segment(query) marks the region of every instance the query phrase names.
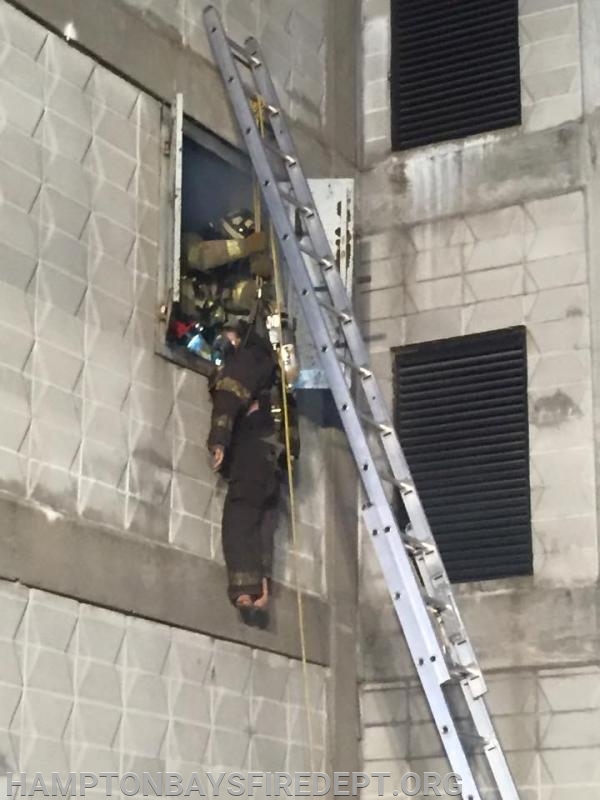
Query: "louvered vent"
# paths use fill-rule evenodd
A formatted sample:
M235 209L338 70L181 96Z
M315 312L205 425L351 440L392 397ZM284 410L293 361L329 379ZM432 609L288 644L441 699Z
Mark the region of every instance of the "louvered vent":
M525 328L519 328L408 346L397 350L395 356L395 424L433 532L439 547L451 581L462 582L532 574L531 512L530 507L526 341Z
M395 151L520 124L521 116L518 17L518 0L391 0L391 27L392 43L391 76L392 142Z

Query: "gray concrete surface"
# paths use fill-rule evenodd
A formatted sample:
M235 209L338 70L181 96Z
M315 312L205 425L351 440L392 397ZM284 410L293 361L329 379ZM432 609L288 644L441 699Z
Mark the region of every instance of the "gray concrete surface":
M208 471L205 444L210 409L205 378L160 359L154 352L159 290L165 277L166 159L164 155L164 103L182 90L188 116L228 141L237 141L220 81L209 60L197 3L129 2L0 2L0 490L0 576L8 581L6 595L25 611L20 624L1 637L8 651L42 660L33 678L26 667L21 684L12 676L9 700L23 688L23 699L0 716L0 747L8 763L27 770L42 757L68 759L69 769L91 754L104 762L155 769L189 759L186 735L206 766L303 769L308 762L306 721L298 711L303 688L277 680L255 696L233 668L215 679L213 666L190 692L214 692L211 708L227 719L193 717L188 730L173 706L165 753L155 746L163 734L162 684L174 686L159 657L146 668L116 651L89 710L81 687L64 672L73 669L83 633L61 640L61 609L109 620L108 628L144 628L171 650L180 639L235 655L232 665L257 664L252 674L270 676L271 662L297 676L300 648L295 582L303 591L310 675L319 683L314 704L314 768L350 769L358 763L356 695L356 516L353 504L354 475L340 437L302 422L303 453L298 472L298 543L293 548L284 516L276 542L276 600L271 627L264 631L243 626L225 598L219 524L225 487ZM251 7L231 0L224 10L227 27L238 38L259 25L310 174L353 173L356 71L345 41L359 35L355 16L336 19L332 5L316 0L302 5L264 0ZM109 699L115 669L125 685L136 682L141 668L142 716L111 727L130 695ZM55 728L73 703L83 709L61 737L30 715L30 703L38 702ZM40 651L34 610L38 602L47 610L48 630ZM69 22L77 37L70 45L61 35ZM59 662L61 679L53 684L51 664ZM338 503L342 485L348 491L347 504Z
M0 754L4 770L27 774L28 785L41 772L51 787L51 773L58 773L64 781L70 772L149 772L157 781L159 772L180 771L186 786L193 772L199 773L207 796L211 791L205 772L264 771L308 769L311 751L316 770L325 767L327 669L309 664L305 682L302 665L298 660L119 613L38 590L0 581L0 645L3 655L0 666ZM312 736L308 735L310 717Z
M294 133L299 151L313 177L330 176L334 160L342 163L341 169L349 171L356 162L355 138L346 135L356 127L357 68L347 47L348 38L358 41L357 16L346 2L337 9L321 0L312 0L301 8L287 0L264 0L251 4L232 2L225 4L219 1L213 3L221 12L230 34L242 42L250 35L260 35L277 87L294 123ZM14 0L16 5L61 35L70 23L77 33L76 45L156 98L169 104L177 91L184 94L185 113L208 129L238 146L240 139L219 77L213 65L202 22L203 3L189 2L174 4L133 0L107 0L100 5L92 0L59 0L50 4L40 0ZM342 82L344 91L325 92L325 86L338 87Z
M173 626L278 652L293 658L301 657L296 592L286 587L277 587L271 623L266 631L244 625L230 603L220 601L226 576L221 565L159 543L150 544L141 537L126 536L90 523L64 515L47 506L35 506L4 495L0 497L0 577L117 611L142 617ZM306 619L307 651L309 660L323 665L329 663L329 611L326 602L308 595L304 600Z
M205 446L210 410L206 379L154 355L160 263L165 265L163 231L158 228L170 199L162 180L168 163L162 152L161 105L155 100L4 3L1 11L6 32L2 87L2 211L0 234L3 250L1 280L2 383L0 437L3 487L17 496L46 504L63 512L221 563L220 520L225 487L210 471ZM296 555L302 589L323 595L323 444L314 425L302 426L304 446L298 497L302 534ZM276 579L290 584L295 561L288 556L289 533L283 523L277 540Z
M599 794L598 755L596 686L599 664L598 415L598 173L597 156L600 93L597 68L600 9L596 3L525 0L519 4L523 124L519 127L392 155L389 144L389 100L383 88L389 59L389 1L365 0L363 7L363 112L364 172L361 177L363 251L362 272L372 278L361 297L361 314L370 334L375 367L392 405L391 347L525 323L528 333L530 448L534 575L530 578L457 586L458 602L484 670L489 670L490 701L523 797L572 798ZM446 768L422 697L411 682L412 666L405 646L391 644L395 623L391 610L382 611L384 591L368 548L362 553L360 609L363 638L363 754L369 767L386 763L396 771Z
M327 565L326 578L330 603L329 611L330 635L329 665L331 675L329 689L329 718L330 764L333 771L360 771L361 767L359 748L360 728L358 697L359 670L358 665L358 622L357 515L357 477L355 465L342 432L333 430L328 434L327 465L327 493L328 499L326 524L327 538Z

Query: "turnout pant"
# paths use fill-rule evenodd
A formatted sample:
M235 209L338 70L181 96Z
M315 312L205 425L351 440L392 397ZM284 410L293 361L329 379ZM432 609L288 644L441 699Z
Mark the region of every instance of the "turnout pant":
M233 603L240 595L247 594L255 598L262 595L262 578L271 579L274 534L277 526L279 493L279 480L276 449L268 443L253 435L251 430L240 431L232 447L229 485L224 505L222 523L222 546L228 574L228 596Z

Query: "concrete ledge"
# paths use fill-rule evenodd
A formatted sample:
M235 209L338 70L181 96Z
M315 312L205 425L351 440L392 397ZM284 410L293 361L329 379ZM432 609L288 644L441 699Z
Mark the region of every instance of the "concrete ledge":
M361 193L371 197L362 210L362 233L366 235L404 224L410 225L462 214L477 213L569 191L584 185L588 126L582 122L569 122L557 128L525 134L520 128L477 137L465 142L449 142L413 151L391 155L361 175Z
M600 652L600 585L589 585L569 588L533 585L533 578L515 579L515 585L510 589L467 594L458 591L455 595L468 634L484 672L522 668L543 669L583 666L594 662ZM368 607L361 603L361 617L363 638L368 644L363 651L362 682L387 682L416 676L414 665L390 603L385 597L379 604Z
M471 639L484 669L503 669L519 667L531 667L550 668L555 664L559 666L585 664L596 658L600 652L600 586L593 585L568 588L533 585L533 579L522 579L520 586L512 591L468 595L458 594L457 600Z
M95 605L278 653L293 658L301 657L296 593L288 588L276 585L271 622L267 631L244 625L225 597L225 572L222 566L171 547L153 543L60 515L55 511L31 505L0 492L0 577ZM329 608L323 601L313 596L304 595L304 609L308 659L313 663L329 665Z

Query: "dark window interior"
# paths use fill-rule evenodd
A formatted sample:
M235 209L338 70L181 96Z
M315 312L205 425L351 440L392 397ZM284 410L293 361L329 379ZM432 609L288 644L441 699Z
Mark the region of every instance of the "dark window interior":
M392 149L401 150L517 125L521 123L521 97L518 18L518 0L393 0L391 18L392 55L390 77L391 81Z
M395 351L395 425L451 582L479 581L533 574L531 532L527 384L526 333L523 326L499 331L407 346Z
M202 134L211 146L205 146L190 136L183 136L181 229L182 239L180 276L181 300L173 305L166 329L165 355L178 363L205 374L213 371L210 348L219 330L220 324L230 315L247 315L253 310L249 298L255 301L255 281L251 275L248 259L240 259L206 271L200 270L189 263L190 236L205 241L225 240L231 237L222 228L222 220L233 212L244 211L254 214L252 177L245 157L207 134ZM241 285L246 287L242 305L235 305L234 298L238 296Z
M245 172L185 135L183 141L183 159L182 178L183 182L182 201L182 232L198 232L204 230L208 225L217 223L222 217L235 208L252 208L252 180L249 172Z

